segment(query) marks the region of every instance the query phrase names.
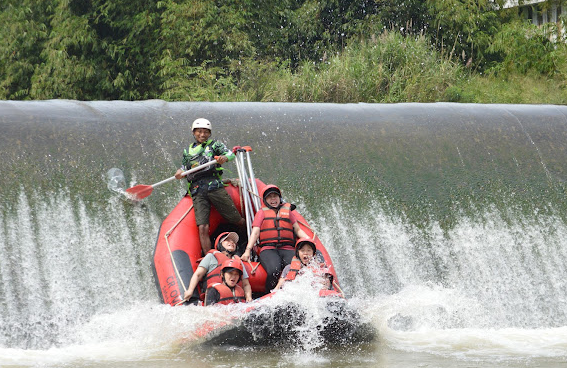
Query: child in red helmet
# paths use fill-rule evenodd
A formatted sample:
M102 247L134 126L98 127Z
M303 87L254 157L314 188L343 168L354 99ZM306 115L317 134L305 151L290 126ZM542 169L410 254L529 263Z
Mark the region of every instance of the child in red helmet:
M218 283L214 284L206 290L205 301L204 305L209 306L215 304L225 304L223 305L245 302L244 291L238 284L243 274L243 270L242 263L237 259L229 259L224 262L222 266L222 283Z
M297 241L295 249L295 256L290 264L285 267L274 290L280 289L286 281L293 281L300 272L306 267L310 267L314 258L316 255L316 246L311 238L302 238ZM323 288L328 289L332 288L332 275L328 269L322 263L320 268L316 266L316 269L312 270L317 274L321 276L321 283Z

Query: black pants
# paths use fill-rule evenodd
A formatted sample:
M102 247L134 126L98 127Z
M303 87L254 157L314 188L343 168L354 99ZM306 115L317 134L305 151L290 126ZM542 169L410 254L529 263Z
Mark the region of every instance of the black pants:
M259 256L261 265L267 271L266 285L265 283L266 293L269 293L276 286L282 271L285 266L291 263L292 259L295 254L294 250L272 249L261 250Z

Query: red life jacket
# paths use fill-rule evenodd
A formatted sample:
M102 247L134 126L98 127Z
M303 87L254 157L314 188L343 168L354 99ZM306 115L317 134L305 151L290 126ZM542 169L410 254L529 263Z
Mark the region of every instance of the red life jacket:
M238 303L245 302L245 296L243 288L238 285L231 289L226 284L222 283L218 283L211 286L218 291L220 296L219 301L216 303L225 305L234 303Z
M291 281L295 279L297 275L297 274L303 266L301 261L296 257L294 256L290 264L290 269L285 278L286 281Z
M206 275L204 280L206 283L206 288L211 287L213 284L222 282L222 275L221 273L223 261L230 259L225 254L217 250L211 250L207 253L212 253L216 259L218 263L217 267L210 272Z
M290 281L295 279L298 273L304 266L300 260L300 259L295 256L294 256L290 264L290 269L286 276L285 281ZM320 263L320 267L324 266L324 263ZM313 270L316 271L318 270Z
M287 245L294 246L295 242L293 226L290 219L290 215L291 209L289 204L285 203L277 210L272 209L265 207L262 208L265 216L260 228L259 243L260 248L267 245L274 246L278 246Z

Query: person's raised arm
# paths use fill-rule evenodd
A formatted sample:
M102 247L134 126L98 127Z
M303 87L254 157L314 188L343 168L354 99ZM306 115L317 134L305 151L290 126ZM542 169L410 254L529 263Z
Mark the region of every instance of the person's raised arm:
M236 156L234 152L226 147L226 145L218 141L215 144L213 148L217 161L217 163L221 164L221 165L229 161L230 161L234 160Z
M277 284L274 288L273 291L278 290L282 287L285 282L285 278L280 277Z

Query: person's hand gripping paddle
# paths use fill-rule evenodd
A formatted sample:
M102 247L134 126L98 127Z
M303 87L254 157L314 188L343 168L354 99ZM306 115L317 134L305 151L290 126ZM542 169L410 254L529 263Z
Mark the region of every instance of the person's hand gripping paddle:
M172 177L151 185L137 185L130 188L126 189L126 193L127 193L133 198L131 199L140 200L147 197L152 194L153 189L158 186L174 180L177 178L173 175ZM218 156L215 159L211 161L201 165L193 168L182 173L181 176L185 176L194 172L201 170L217 163Z

